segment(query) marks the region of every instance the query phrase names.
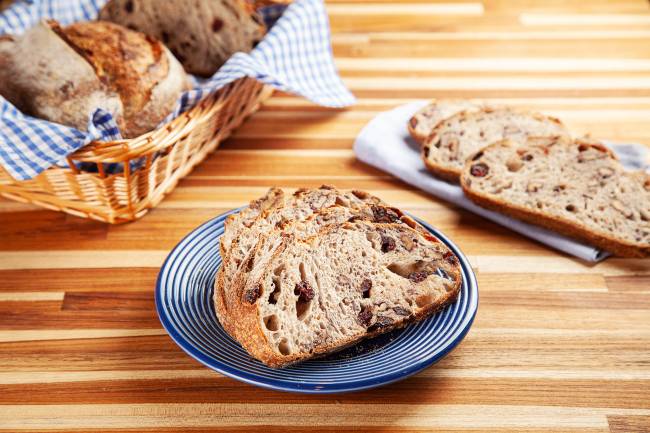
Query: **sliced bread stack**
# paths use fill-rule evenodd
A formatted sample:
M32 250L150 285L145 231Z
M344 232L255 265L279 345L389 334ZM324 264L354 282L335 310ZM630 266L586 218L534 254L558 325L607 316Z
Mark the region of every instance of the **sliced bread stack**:
M460 289L461 277L458 259L446 246L397 209L389 206L375 196L359 191L339 191L329 185L314 189L300 189L290 196L275 188L227 221L221 244L223 264L216 275L214 298L217 315L224 328L254 357L272 367L280 367L336 351L361 340L405 325L426 317L455 300Z
M422 157L428 169L437 176L457 183L467 157L488 144L504 139L519 139L531 136L553 136L569 138L569 133L559 120L542 114L516 110L509 108L484 108L479 110L465 111L456 114L442 121L434 128L429 136L422 144Z
M646 173L628 173L605 146L589 139L573 140L564 125L557 119L537 113L528 112L507 107L496 108L469 103L465 105L455 100L445 101L434 101L414 115L409 122L409 130L414 138L421 142L421 155L427 169L436 176L454 183L461 183L465 194L477 204L534 224L538 224L625 257L650 257L650 178ZM417 132L413 125L421 127Z

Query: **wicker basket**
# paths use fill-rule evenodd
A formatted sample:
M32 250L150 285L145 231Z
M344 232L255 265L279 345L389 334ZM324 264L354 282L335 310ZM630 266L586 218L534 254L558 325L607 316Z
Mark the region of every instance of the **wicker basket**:
M239 126L246 117L257 110L261 102L271 95L272 89L250 78L242 78L221 89L163 127L133 139L105 142L92 142L69 156L68 161L71 168L50 168L32 180L17 181L0 167L0 194L11 199L110 223L119 223L136 220L156 205L175 188L179 180L185 176ZM106 164L123 163L124 169L118 174L106 174ZM78 162L84 162L80 170Z

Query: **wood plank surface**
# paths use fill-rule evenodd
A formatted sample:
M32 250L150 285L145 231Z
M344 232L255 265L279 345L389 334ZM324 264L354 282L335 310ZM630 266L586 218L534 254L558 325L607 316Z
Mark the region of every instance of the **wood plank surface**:
M359 98L356 106L346 110L327 109L279 92L210 157L187 176L167 199L137 223L112 226L1 199L0 204L0 431L40 431L124 432L128 431L291 432L373 431L390 432L650 432L650 260L613 259L594 265L571 258L421 192L356 160L350 146L361 128L379 112L416 99L438 97L484 98L558 116L577 134L590 133L604 139L650 144L650 3L645 0L497 0L397 1L328 0L334 54L342 78ZM156 316L153 295L156 273L169 250L190 230L215 215L248 202L274 184L287 190L324 183L368 190L428 221L453 238L468 256L478 276L481 297L479 311L472 330L458 348L437 365L399 383L373 390L341 395L305 396L258 389L208 370L182 352L164 332Z

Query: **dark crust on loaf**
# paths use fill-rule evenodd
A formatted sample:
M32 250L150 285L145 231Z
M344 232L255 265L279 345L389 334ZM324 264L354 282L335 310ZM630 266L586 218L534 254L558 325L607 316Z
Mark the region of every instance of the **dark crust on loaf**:
M107 90L119 97L121 104L119 111L113 115L124 138L137 137L154 129L169 114L183 90L190 87L185 74L180 65L160 42L148 36L113 23L101 21L78 22L62 28L56 21L49 20L44 23L52 30L65 45L76 53L80 59L91 67L98 82ZM61 97L66 98L67 91L64 86ZM85 118L83 125L84 130L88 122ZM68 85L75 88L79 85ZM70 125L80 127L74 123Z
M650 247L640 247L628 244L612 238L595 233L580 224L569 223L546 215L542 212L537 212L515 204L509 204L502 200L496 200L484 194L475 191L468 187L466 179L471 163L471 158L465 166L461 180L461 185L466 196L480 206L515 218L531 224L537 225L562 234L572 238L584 241L621 257L638 258L650 257ZM483 149L502 144L498 142L490 145Z
M151 99L153 90L169 74L169 62L160 42L145 35L112 23L100 22L77 23L55 31L92 66L98 77L120 95L124 108L125 127L123 132L128 138L140 135L150 128L139 128L132 119L137 117Z

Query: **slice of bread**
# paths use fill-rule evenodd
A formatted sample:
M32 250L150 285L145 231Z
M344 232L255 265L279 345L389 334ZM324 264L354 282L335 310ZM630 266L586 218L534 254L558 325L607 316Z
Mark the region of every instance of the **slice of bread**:
M276 230L261 239L255 247L259 257L253 264L244 284L236 284L238 302L231 314L237 318L237 339L251 355L272 367L279 367L339 350L362 339L380 334L426 317L453 301L459 293L461 276L458 260L448 248L434 237L400 223L382 223L354 220L325 227L318 234L305 238Z
M235 274L242 265L252 248L259 239L260 235L268 234L270 231L288 226L293 222L302 221L321 209L343 203L349 207L363 206L365 202L379 202L380 200L373 196L367 195L360 199L351 192L342 192L329 185L324 185L319 188L311 189L300 189L288 197L279 188L271 188L262 198L252 201L250 206L238 214L233 215L226 220L221 242L222 264L220 276L223 282L216 282L225 288L233 279Z
M554 136L568 138L569 134L563 124L557 119L537 113L533 113L506 108L485 108L476 112L462 112L450 117L436 127L423 144L422 149L422 157L428 170L437 176L446 180L457 183L467 157L489 144L507 138L518 140L524 139L529 136Z
M411 219L405 216L397 209L389 207L378 198L361 191L340 191L328 184L315 189L299 189L294 194L285 197L281 190L273 188L263 197L251 203L250 207L228 219L221 244L222 264L215 281L215 303L218 315L225 329L233 336L237 333L229 323L230 311L238 301L234 293L235 287L234 282L238 274L238 281L244 281L256 258L251 252L260 238L275 230L279 230L285 233L301 232L305 235L310 235L324 226L346 221L352 217L384 222L408 221L410 226L418 226ZM337 212L331 212L321 215L322 210L335 208ZM298 225L299 221L307 224Z
M487 146L468 160L463 171L461 182L465 194L477 204L585 241L620 256L631 257L648 257L650 253L650 175L642 172L627 172L607 148L600 144L583 141L572 142L564 139L531 139L525 140L506 140Z
M226 331L233 335L234 328L229 319L226 303L226 296L225 292L226 288L225 270L226 264L230 262L229 253L232 245L238 238L241 231L252 226L255 221L261 214L270 209L278 207L284 203L285 196L282 190L274 187L269 189L265 195L258 199L251 201L249 206L237 213L230 215L224 223L224 232L220 238L220 255L222 260L222 264L215 278L214 302L216 311L220 321Z
M458 100L451 99L447 100L434 100L430 103L416 112L409 120L408 125L409 132L416 142L422 144L432 132L435 127L442 121L454 115L463 111L477 111L482 108L482 104L477 103L467 100Z

